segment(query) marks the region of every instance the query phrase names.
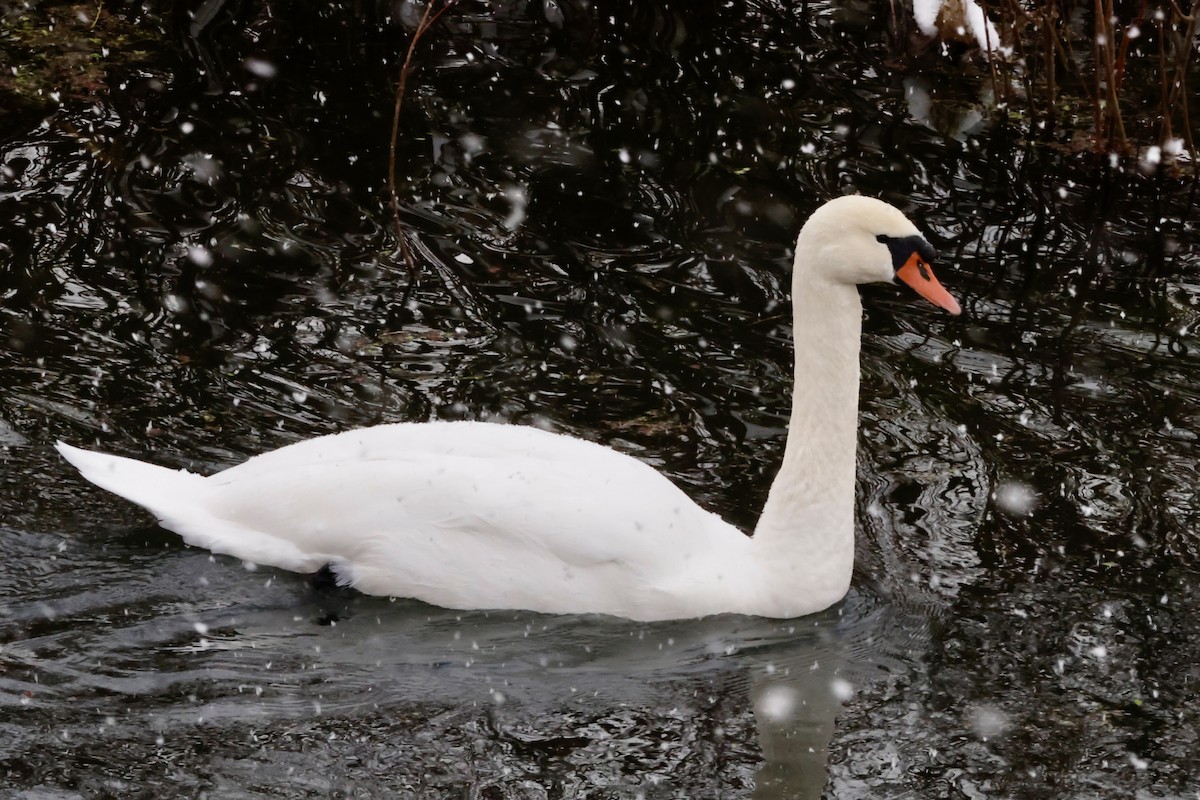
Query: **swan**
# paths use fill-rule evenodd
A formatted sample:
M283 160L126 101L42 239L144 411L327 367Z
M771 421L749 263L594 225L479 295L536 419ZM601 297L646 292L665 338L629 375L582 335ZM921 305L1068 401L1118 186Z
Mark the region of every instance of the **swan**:
M599 613L643 621L702 617L722 612L788 619L819 611L839 601L849 589L853 559L857 418L862 307L856 284L900 280L949 313L960 314L959 304L939 283L928 264L936 253L902 212L881 200L851 194L828 201L811 215L798 236L792 282L795 351L793 403L784 456L752 538L695 503L670 480L642 461L595 443L530 427L467 421L386 424L327 435L286 446L207 477L57 443L57 450L90 482L142 506L189 544L250 562L307 574L329 568L339 583L373 595L412 598L451 609L521 609L549 613Z

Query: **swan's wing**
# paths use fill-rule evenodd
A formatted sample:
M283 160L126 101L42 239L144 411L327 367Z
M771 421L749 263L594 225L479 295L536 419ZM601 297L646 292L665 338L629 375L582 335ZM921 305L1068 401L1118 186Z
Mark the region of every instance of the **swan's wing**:
M674 581L700 580L713 558L729 558L749 541L736 530L699 507L666 478L642 462L588 442L515 426L449 424L385 426L302 443L257 458L207 479L214 486L214 515L259 534L268 530L308 554L312 561L329 560L345 581L368 593L416 597L446 606L542 607L538 599L575 593L597 609L599 594L610 603L628 602L621 594L671 589Z

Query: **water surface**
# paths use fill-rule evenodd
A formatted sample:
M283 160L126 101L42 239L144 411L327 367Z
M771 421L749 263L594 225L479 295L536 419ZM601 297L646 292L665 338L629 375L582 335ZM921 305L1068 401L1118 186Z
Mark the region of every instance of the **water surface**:
M1187 178L1126 172L979 117L989 83L980 71L889 68L885 20L856 5L667 4L654 13L619 3L462 6L426 38L406 101L397 158L402 221L422 271L413 289L389 217L385 186L393 89L405 28L373 12L211 3L200 13L115 9L163 40L149 61L111 67L112 92L65 100L46 124L8 119L0 150L0 748L1 795L16 797L818 797L1186 797L1200 784L1197 501L1196 188ZM647 625L600 618L446 611L410 602L314 593L304 579L188 549L125 503L88 486L52 453L55 438L206 472L300 438L382 421L470 418L547 426L617 447L662 469L705 506L750 529L782 452L791 376L789 272L798 225L822 200L852 190L902 206L942 252L938 273L967 309L953 320L887 286L865 289L858 565L851 597L829 613L790 622L729 618Z

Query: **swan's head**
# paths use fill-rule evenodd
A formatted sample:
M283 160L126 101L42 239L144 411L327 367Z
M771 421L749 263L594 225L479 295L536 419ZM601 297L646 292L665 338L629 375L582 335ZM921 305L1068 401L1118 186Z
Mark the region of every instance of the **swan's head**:
M797 265L804 264L808 274L807 279L823 279L834 283L851 284L902 281L927 300L957 316L961 311L959 304L939 283L929 264L937 254L913 223L900 211L886 202L865 196L849 195L831 200L817 209L805 224L797 243Z

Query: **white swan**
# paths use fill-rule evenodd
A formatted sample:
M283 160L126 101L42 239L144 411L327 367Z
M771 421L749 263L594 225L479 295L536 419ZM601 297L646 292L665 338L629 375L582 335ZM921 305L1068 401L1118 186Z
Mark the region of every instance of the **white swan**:
M879 200L849 195L824 204L806 222L797 241L793 278L795 387L785 456L752 539L697 504L651 466L597 444L528 427L471 422L400 423L349 431L285 446L208 477L58 444L59 452L91 482L144 507L189 544L257 563L304 573L330 565L339 582L370 594L414 598L445 607L463 609L524 609L553 613L602 613L645 621L733 613L785 618L816 612L840 600L849 587L852 567L861 304L856 284L900 279L952 314L960 308L929 270L932 249L902 212Z

